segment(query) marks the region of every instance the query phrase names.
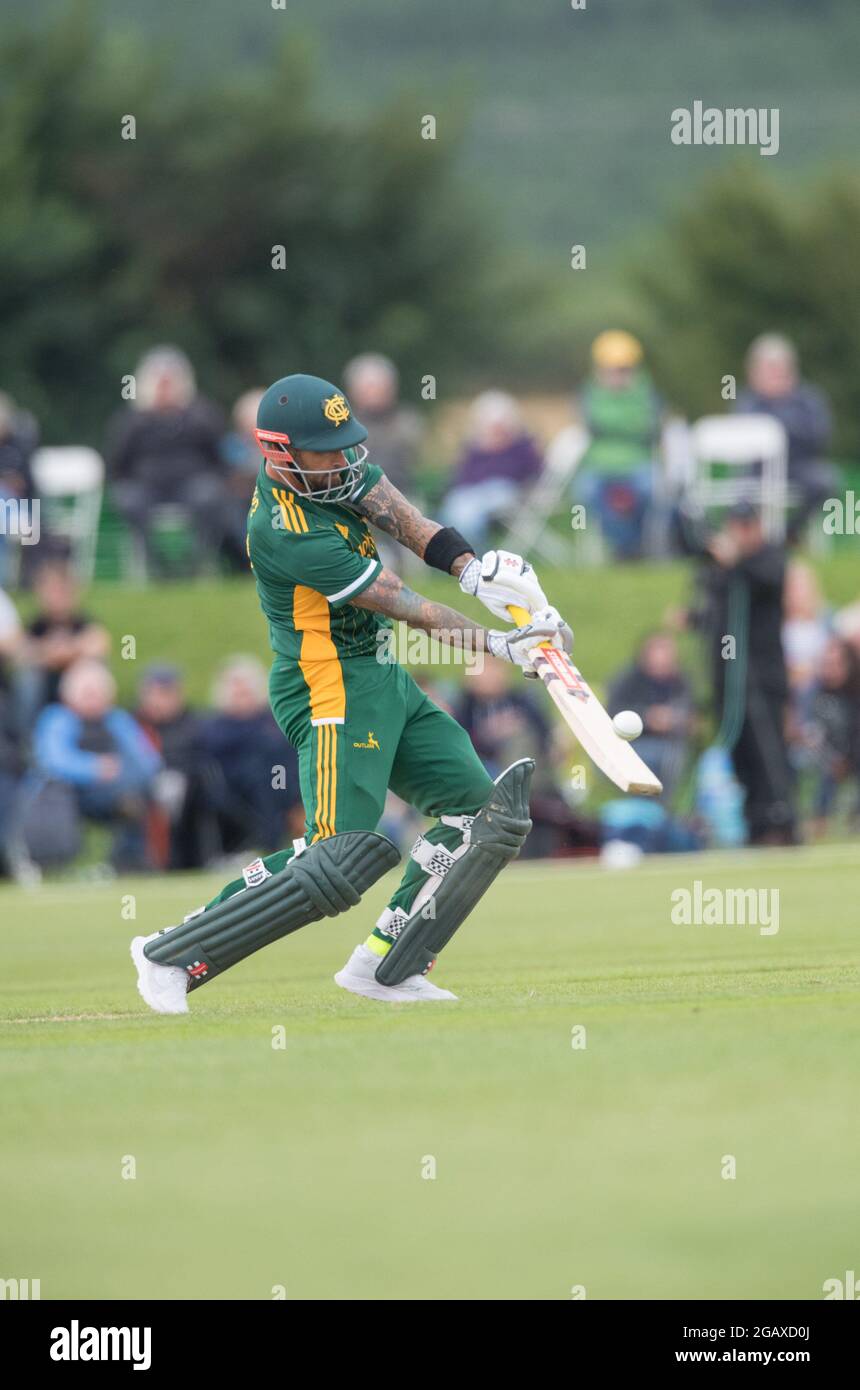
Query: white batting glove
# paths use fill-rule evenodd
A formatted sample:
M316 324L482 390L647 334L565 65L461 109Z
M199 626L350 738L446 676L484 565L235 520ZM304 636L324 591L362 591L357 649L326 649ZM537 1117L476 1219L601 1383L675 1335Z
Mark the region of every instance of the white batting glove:
M510 622L509 605L519 606L532 613L546 608L548 602L531 564L522 557L506 550L492 550L469 562L458 577L461 591L476 597L498 618Z
M488 631L487 648L493 656L520 666L527 678L536 678L537 674L532 665L529 654L533 648L546 641L570 654L573 648L573 632L554 607L547 606L532 616L530 623L503 632L495 630Z

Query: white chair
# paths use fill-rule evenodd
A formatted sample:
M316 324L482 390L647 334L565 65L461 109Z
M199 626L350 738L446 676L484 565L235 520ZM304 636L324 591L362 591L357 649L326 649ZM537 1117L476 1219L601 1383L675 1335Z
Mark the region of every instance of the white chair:
M48 446L35 450L31 462L35 492L45 513L47 528L51 534L63 537L70 542L74 567L82 581L89 582L93 577L104 486L104 461L96 451L86 446Z
M664 560L671 552L672 516L679 499L689 490L695 475L689 423L679 415L668 415L663 422L654 458L652 503L646 518L644 540L644 554Z
M691 426L689 437L692 457L692 473L687 496L695 511L702 515L708 506L732 506L746 501L760 508L765 531L770 540L781 541L785 536L787 508L790 500L787 478L788 441L784 426L772 416L762 414L740 414L727 416L705 416ZM725 476L715 477L712 471L715 464L727 470Z

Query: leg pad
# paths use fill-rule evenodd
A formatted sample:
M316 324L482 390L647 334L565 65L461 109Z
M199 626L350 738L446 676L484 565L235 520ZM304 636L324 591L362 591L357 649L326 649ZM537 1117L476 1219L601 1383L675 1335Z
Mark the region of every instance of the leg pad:
M470 825L466 850L448 864L436 865L438 877L417 895L409 918L375 972L376 979L384 985L397 985L412 974L425 973L507 862L517 856L532 826L528 813L530 780L536 766L531 759L523 759L509 767L496 781L490 798Z
M334 916L357 904L365 891L400 860L399 852L387 838L374 832L347 831L316 842L260 884L237 893L213 907L193 915L181 925L165 930L143 948L146 956L156 963L182 967L188 975L190 991L259 949L312 922Z

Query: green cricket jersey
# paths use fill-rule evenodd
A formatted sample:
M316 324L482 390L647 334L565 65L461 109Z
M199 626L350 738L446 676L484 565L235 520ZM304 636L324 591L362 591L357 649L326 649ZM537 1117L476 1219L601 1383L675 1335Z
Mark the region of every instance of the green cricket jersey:
M248 515L247 548L261 605L269 624L270 645L277 656L297 662L311 692L311 707L314 718L339 717L342 713L340 659L377 653L379 647L377 633L391 624L383 616L351 606L350 600L367 588L383 568L366 521L344 504L310 502L270 477L261 466ZM362 492L368 492L383 474L378 466L370 464Z

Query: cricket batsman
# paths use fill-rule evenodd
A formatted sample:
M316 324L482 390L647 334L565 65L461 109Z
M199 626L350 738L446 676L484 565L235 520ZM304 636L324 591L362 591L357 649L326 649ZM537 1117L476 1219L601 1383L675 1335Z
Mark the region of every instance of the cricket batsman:
M426 978L435 959L508 861L516 857L531 827L528 792L534 763L523 758L492 781L460 725L427 697L403 667L390 659L390 623L398 619L455 647L486 651L533 674L527 652L544 639L571 651L572 631L548 604L530 564L503 550L477 557L462 534L423 516L367 457L365 430L341 389L317 377L295 373L272 384L259 403L256 435L263 457L248 516L247 548L274 655L269 688L274 717L298 754L306 833L289 848L255 861L205 906L189 914L181 924L131 942L140 994L153 1011L187 1013L187 995L257 950L324 916L333 917L357 905L365 891L400 859L398 849L376 830L388 788L435 823L415 841L399 885L372 929L334 978L338 986L366 998L388 1002L450 1000L457 997ZM459 584L461 591L478 598L507 629L485 628L455 610L414 593L378 559L370 522ZM513 603L533 615L529 624L512 628L507 613Z

